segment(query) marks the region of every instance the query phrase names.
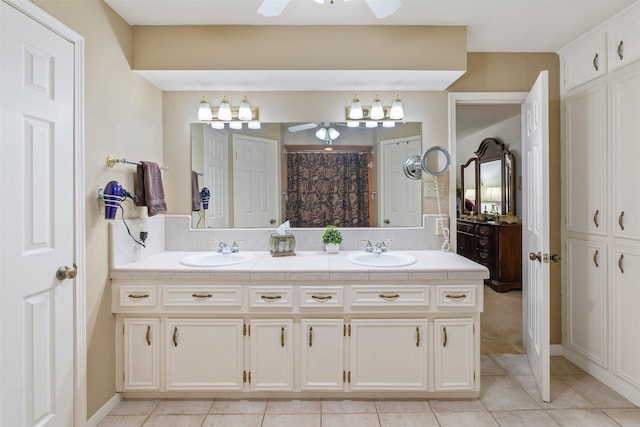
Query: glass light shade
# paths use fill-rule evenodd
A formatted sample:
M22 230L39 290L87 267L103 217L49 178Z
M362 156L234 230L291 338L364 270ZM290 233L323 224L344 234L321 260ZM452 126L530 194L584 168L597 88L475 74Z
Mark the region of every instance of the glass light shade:
M396 97L393 102L391 106L390 113L390 119L395 120L399 120L403 119L404 114L403 109L403 107L400 99L398 95L396 95Z
M359 127L360 123L360 122L352 120L348 121L347 122L347 126L351 128L355 128Z
M201 100L198 112L198 120L207 121L212 120L213 116L212 115L211 107L206 98L206 97L203 96L202 100Z
M381 101L376 97L373 102L371 108L370 115L370 119L375 120L379 120L383 118L384 116L384 110Z
M211 127L214 129L224 129L224 122L218 121L212 121L211 123Z
M382 126L385 128L391 128L395 127L395 123L396 122L387 120L382 122Z
M349 112L349 116L348 118L352 120L359 120L363 118L363 110L360 102L357 96L356 96L352 102L350 108Z
M260 129L261 127L261 123L258 121L250 121L248 124L248 128L251 129Z
M369 128L374 128L378 126L378 122L372 121L367 121L365 124L366 127Z
M326 140L327 133L327 129L323 127L316 132L316 137L324 141Z
M246 96L244 96L239 107L238 114L238 119L243 121L247 121L252 120L252 114L250 105Z
M242 129L242 122L236 121L232 121L229 123L229 127L232 129Z
M335 128L331 127L328 129L329 137L331 140L335 140L341 134Z
M225 96L221 102L219 106L218 113L218 119L224 121L228 121L232 120L232 116L231 109L229 102L226 96Z

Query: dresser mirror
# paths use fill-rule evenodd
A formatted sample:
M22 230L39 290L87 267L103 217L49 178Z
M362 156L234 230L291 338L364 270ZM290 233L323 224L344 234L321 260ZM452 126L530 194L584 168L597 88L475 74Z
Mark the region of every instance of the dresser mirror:
M461 211L463 215L470 216L480 215L495 218L499 217L502 222L518 222L515 213L515 188L516 170L515 157L498 138L486 138L480 144L474 156L461 166Z

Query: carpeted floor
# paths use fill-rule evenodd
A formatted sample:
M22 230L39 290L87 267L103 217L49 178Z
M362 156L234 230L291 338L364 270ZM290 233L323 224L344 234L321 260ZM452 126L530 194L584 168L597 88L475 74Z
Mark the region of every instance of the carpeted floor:
M525 351L522 345L522 292L518 290L512 290L505 293L499 293L492 290L489 286L484 285L484 311L481 315L481 354L513 354L524 353Z

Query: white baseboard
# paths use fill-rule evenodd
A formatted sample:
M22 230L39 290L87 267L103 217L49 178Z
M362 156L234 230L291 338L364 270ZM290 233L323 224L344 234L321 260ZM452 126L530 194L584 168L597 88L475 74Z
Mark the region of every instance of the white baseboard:
M104 404L86 423L86 427L97 427L100 422L109 414L111 410L115 408L121 400L121 396L120 393L116 393L113 397Z
M553 356L563 356L563 345L561 344L553 344L551 345L550 346L550 355Z

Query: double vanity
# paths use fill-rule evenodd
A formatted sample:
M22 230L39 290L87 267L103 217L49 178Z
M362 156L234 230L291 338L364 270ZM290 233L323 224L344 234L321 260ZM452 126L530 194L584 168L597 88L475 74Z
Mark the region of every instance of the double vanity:
M454 253L437 250L394 250L378 255L357 251L329 254L318 250L296 251L296 256L272 257L268 251L244 251L224 257L214 251L160 251L132 262L112 263L112 310L116 318L117 390L129 397L194 397L198 396L239 398L280 397L284 398L431 397L477 397L480 389L480 314L483 308L483 280L488 278L488 269Z

